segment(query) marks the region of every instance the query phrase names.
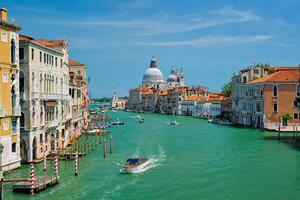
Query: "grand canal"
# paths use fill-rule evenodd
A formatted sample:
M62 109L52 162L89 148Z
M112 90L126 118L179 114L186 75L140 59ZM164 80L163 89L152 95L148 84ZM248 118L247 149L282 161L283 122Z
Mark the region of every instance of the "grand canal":
M62 199L66 200L83 199L141 199L145 200L160 199L270 199L300 199L300 151L297 145L293 145L288 142L273 140L266 140L261 132L257 130L233 128L210 124L206 121L182 116L175 117L179 124L171 127L168 122L172 116L153 114L145 114L145 123L140 125L135 117L138 114L119 111L111 114L114 119L118 118L125 122L125 126L111 127L111 134L114 144L114 152L103 159L102 154L102 146L97 145L97 150L90 153L85 158L80 160L79 177L74 177L74 161L59 161L59 167L60 183L55 186L33 196L12 193L9 184L5 184L5 199L38 199L57 200ZM143 173L134 175L119 174L120 165L128 158L134 156L145 156L153 159L153 166ZM28 175L28 166L24 165L22 168L6 175L6 177L23 177ZM38 164L36 174L43 175L42 164ZM48 161L48 173L53 173L53 168Z

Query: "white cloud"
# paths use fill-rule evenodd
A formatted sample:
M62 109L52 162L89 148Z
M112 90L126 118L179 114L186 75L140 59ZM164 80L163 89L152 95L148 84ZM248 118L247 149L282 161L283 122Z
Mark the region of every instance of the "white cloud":
M133 31L138 32L138 35L152 35L173 34L189 32L216 26L228 24L232 24L246 22L262 20L260 19L262 18L254 14L249 11L244 11L236 10L229 8L223 8L223 9L212 11L213 16L208 18L200 18L199 16L179 17L172 17L168 16L156 17L148 19L128 20L89 20L77 22L71 22L66 24L72 25L85 26L98 26L117 29L129 29L126 31Z
M273 37L270 35L240 35L236 36L206 36L200 37L196 39L190 40L173 41L161 42L148 42L140 43L141 45L152 46L205 46L209 45L226 44L246 43L253 42L260 42L269 40Z

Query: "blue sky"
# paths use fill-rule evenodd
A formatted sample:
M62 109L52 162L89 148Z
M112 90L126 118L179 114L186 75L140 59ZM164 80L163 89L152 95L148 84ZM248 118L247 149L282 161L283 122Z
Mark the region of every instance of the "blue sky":
M128 89L139 85L144 72L149 65L152 54L157 58L159 68L163 71L165 79L172 67L183 67L186 75L186 82L190 85L204 85L212 91L219 91L224 82L228 81L233 73L237 73L239 69L249 66L254 60L259 63L269 63L273 65L300 65L300 25L300 0L233 0L229 1L223 0L126 0L53 0L49 1L31 0L0 0L0 6L8 8L10 19L23 26L21 33L35 38L56 39L67 38L69 42L69 57L87 65L91 82L89 88L93 96L111 96L114 90L121 95L128 95Z

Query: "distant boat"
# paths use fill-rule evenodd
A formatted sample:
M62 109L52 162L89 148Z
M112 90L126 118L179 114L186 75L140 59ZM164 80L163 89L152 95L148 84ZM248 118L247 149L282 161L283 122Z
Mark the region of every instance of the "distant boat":
M131 174L134 173L138 173L143 172L148 169L151 163L151 161L149 159L145 158L129 158L131 159L127 159L126 163L123 166L121 173L127 173Z
M177 124L176 120L171 120L170 123L170 125L176 125Z
M144 118L142 116L139 120L139 123L144 123Z
M111 123L113 125L122 125L126 124L122 121L116 121Z

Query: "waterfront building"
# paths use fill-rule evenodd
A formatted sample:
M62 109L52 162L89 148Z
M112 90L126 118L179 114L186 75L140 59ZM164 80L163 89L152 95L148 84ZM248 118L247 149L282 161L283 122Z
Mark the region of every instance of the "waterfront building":
M158 108L158 104L157 103L159 92L155 89L148 91L143 93L142 96L142 110L145 112L153 112L151 113L157 112Z
M222 119L224 119L230 121L232 120L232 102L231 97L225 97L221 102L221 115Z
M5 8L1 8L0 11L0 142L2 143L3 147L2 167L3 171L6 171L20 167L20 122L21 110L19 102L19 36L18 32L19 32L21 28L20 26L8 21L7 16L7 11Z
M116 93L115 91L112 97L111 104L111 109L120 110L125 110L127 102L127 99L123 99L118 97Z
M185 97L182 102L182 115L187 115L192 116L195 111L196 107L199 102L207 101L208 100L204 97L194 96L187 96L189 97Z
M283 67L281 66L277 67L269 66L265 66L259 65L261 66L255 66L245 69L241 70L238 75L234 75L231 80L232 84L232 123L248 126L261 127L263 123L263 89L261 85L259 86L248 85L245 83L258 79L266 77L270 75L279 71L293 71L297 70L298 72L298 67L291 66L287 67Z
M127 108L128 110L137 111L141 112L142 110L142 95L145 91L146 92L150 91L150 87L144 86L140 86L140 87L132 89L129 92L128 104Z
M200 99L197 101L193 111L192 114L195 117L199 117L204 118L213 119L221 115L221 104L225 97L221 94L219 93L211 93L207 95L209 96L208 97Z
M67 137L69 136L70 128L66 123L70 114L69 77L68 57L67 40L56 40L52 41L44 40L37 40L31 37L20 35L20 47L19 51L20 57L20 84L21 104L22 110L20 122L21 130L21 155L23 161L29 161L41 159L44 154L48 154L66 145Z
M298 125L300 116L297 106L296 98L300 97L299 90L299 70L295 71L279 71L271 74L262 78L257 79L250 81L246 83L247 89L252 91L249 96L251 98L249 103L254 104L251 110L250 118L245 125L250 125L256 127L262 126L267 129L272 130L277 130L280 124L282 130L293 131L293 126Z
M67 141L66 145L70 142L74 142L76 138L80 136L83 129L87 130L88 126L88 101L87 88L86 69L86 65L71 59L68 60L69 74L69 94L71 97L70 104L71 112L67 114L66 118L67 118L66 126L70 129L69 135L66 137Z
M158 89L166 88L165 87L165 83L164 79L163 74L159 68L158 68L156 59L155 59L153 55L153 59L152 57L149 68L146 70L143 77L142 86L151 87Z

